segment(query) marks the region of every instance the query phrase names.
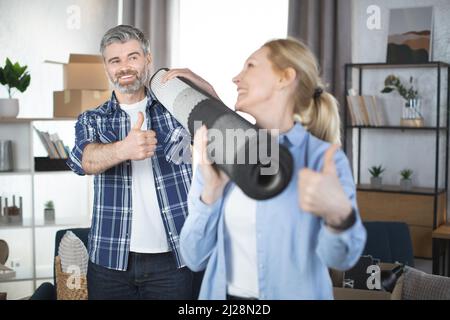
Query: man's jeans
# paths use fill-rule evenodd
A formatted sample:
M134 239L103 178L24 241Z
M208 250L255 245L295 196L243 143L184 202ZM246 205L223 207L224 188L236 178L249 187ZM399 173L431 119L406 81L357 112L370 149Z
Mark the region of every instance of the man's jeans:
M193 275L191 271L186 267L178 269L172 253L147 254L130 252L127 271L119 271L106 268L93 263L89 261L87 278L89 299L154 299L178 300L179 299L194 299L192 285Z

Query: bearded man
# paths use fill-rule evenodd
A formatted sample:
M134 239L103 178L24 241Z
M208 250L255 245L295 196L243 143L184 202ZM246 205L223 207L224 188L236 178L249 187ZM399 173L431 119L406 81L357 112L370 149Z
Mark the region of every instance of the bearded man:
M87 278L89 299L192 299L192 273L185 265L179 251L179 235L187 214L187 196L191 181L191 164L174 160L181 150L190 152L189 147L179 145L190 141L189 134L152 95L146 87L149 81L152 58L148 40L140 30L128 25L119 25L107 31L101 41L100 50L104 60L104 67L114 89L110 100L95 109L86 111L80 115L75 126L75 145L66 164L78 175L94 175L93 213L88 245L89 261Z

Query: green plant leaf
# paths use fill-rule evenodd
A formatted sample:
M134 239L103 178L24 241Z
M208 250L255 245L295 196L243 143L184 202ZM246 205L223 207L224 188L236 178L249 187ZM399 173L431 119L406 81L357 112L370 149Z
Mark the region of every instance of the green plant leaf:
M3 68L0 67L0 84L5 85L7 85L5 73Z
M30 75L26 74L19 80L19 83L17 87L18 90L23 93L26 90L30 83L31 78Z
M53 201L47 201L45 204L45 208L48 209L54 209L54 205Z
M0 83L7 87L9 93L13 87L22 92L23 92L28 88L31 78L27 71L27 66L22 66L17 62L13 64L9 58L6 58L5 64L4 68L0 68Z
M402 177L402 178L407 180L411 179L411 178L413 174L413 170L409 169L405 169L401 171L400 174Z
M9 58L6 58L5 67L6 68L12 69L12 63Z
M16 77L19 78L22 76L27 68L27 66L22 67L17 63L13 65L13 71Z
M369 168L369 171L373 178L374 177L379 177L385 170L386 169L382 167L382 165L378 166L371 166L373 167Z
M398 78L394 75L388 75L386 78L384 84L385 82L385 86L389 86L393 85L394 81Z
M12 74L13 74L15 78L19 79L23 74L27 67L27 66L22 67L16 62L12 67Z
M385 80L385 89L383 89L382 93L389 93L395 90L397 90L400 96L404 98L405 100L412 99L416 98L418 94L418 90L414 90L416 89L411 85L412 86L411 87L407 89L401 82L400 78L394 75L389 75ZM412 77L409 78L410 82L412 85Z
M393 91L394 89L389 87L385 87L381 92L382 93L389 93Z

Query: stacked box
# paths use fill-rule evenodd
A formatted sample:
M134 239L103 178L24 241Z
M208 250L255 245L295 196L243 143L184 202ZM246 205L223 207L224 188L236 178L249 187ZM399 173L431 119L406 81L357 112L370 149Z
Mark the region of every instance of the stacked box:
M97 55L75 54L70 54L68 63L63 64L64 91L54 91L54 117L76 117L86 110L95 108L110 99L111 91L109 88L109 82L104 69L102 57Z

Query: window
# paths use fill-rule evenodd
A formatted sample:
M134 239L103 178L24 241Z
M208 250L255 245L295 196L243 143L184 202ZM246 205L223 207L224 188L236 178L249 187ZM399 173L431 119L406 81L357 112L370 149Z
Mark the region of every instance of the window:
M236 88L231 79L241 71L246 58L268 40L275 38L282 38L287 36L288 7L288 0L179 0L178 4L177 13L174 17L175 31L171 61L173 67L187 67L204 78L213 85L218 94L227 106L233 109L237 95Z

